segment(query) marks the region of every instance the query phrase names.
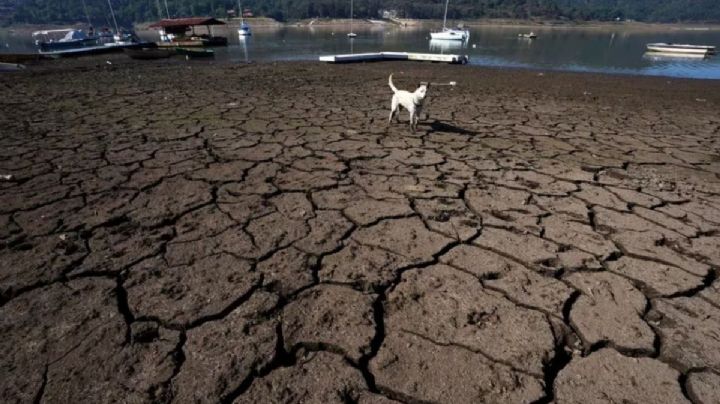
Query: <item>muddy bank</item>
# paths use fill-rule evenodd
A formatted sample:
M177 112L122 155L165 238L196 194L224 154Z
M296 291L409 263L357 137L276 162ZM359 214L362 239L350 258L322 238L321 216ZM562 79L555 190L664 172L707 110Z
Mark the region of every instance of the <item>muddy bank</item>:
M0 75L0 125L0 375L0 401L265 402L597 402L601 401L714 402L720 369L720 284L717 280L720 223L719 82L511 70L504 71L445 65L397 63L334 66L311 63L220 65L174 61L141 64L113 56L33 65L26 72ZM391 93L386 78L393 71L398 88L411 88L420 81L458 81L458 87L431 87L425 117L414 134L405 122L386 124Z

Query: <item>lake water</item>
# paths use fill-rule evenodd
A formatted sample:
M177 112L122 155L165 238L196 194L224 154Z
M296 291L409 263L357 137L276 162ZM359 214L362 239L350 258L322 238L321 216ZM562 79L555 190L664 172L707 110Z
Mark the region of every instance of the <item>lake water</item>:
M221 27L215 29L215 34L228 36L230 43L227 48L216 48L216 60L233 62L293 60L316 60L319 55L388 51L401 51L468 54L471 65L631 74L668 76L693 78L720 79L720 55L702 59L655 57L645 54L645 44L653 42L689 43L720 46L720 30L669 26L663 30L640 30L623 27L583 28L533 28L539 39L531 40L518 38L518 33L529 32L527 27L472 27L468 44L435 42L429 40L429 28L407 28L383 26L356 26L354 30L359 36L352 40L346 37L347 27L309 27L255 28L252 37L241 40L234 29ZM28 34L13 33L0 30L0 44L4 44L2 52L34 52L34 47ZM144 31L140 36L149 40L157 40L157 33Z

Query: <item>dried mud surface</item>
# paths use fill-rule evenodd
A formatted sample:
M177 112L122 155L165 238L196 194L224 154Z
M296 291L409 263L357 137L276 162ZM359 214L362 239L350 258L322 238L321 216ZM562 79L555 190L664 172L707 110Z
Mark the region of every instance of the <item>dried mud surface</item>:
M221 66L202 64L134 64L117 57L112 64L74 61L34 67L27 72L0 76L0 301L0 402L92 402L475 403L716 402L720 369L720 117L720 82L489 70L453 66L393 63L337 66L303 63ZM397 87L408 88L421 81L459 81L459 87L431 87L426 116L413 134L405 121L386 125L390 95L386 82L393 70Z

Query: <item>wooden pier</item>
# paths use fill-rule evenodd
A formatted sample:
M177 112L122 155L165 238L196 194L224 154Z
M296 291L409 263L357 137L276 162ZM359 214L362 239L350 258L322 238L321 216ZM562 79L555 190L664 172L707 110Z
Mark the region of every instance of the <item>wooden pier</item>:
M456 64L467 64L469 60L468 55L435 54L400 52L381 52L377 53L365 53L338 55L322 56L318 59L323 62L334 63L355 63L362 62L385 61L402 60L421 61L445 63Z

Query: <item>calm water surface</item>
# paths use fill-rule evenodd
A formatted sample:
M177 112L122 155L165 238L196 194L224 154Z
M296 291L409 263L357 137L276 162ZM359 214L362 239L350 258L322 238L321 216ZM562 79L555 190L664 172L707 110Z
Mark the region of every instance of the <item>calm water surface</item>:
M291 60L316 60L319 55L388 51L402 51L468 54L472 65L503 67L599 72L625 74L655 75L694 78L720 79L720 55L704 59L692 59L669 57L652 57L645 54L645 44L652 42L689 43L720 46L720 30L694 30L670 27L665 31L640 31L624 28L533 28L540 38L534 40L521 39L516 35L529 29L518 27L485 27L471 28L471 36L468 44L435 42L429 41L429 28L400 28L392 26L356 27L357 38L351 40L346 37L347 29L340 27L309 27L255 28L252 37L242 40L233 29L217 28L215 34L228 36L230 44L227 48L216 48L216 60L233 62ZM3 46L2 52L35 52L30 35L0 30L0 42ZM155 32L144 32L140 34L146 40L158 40Z

